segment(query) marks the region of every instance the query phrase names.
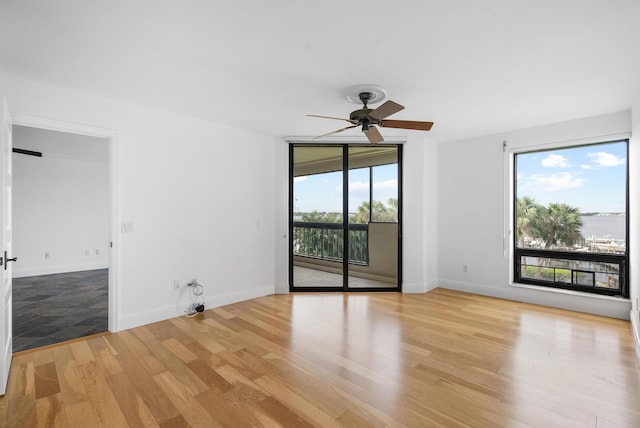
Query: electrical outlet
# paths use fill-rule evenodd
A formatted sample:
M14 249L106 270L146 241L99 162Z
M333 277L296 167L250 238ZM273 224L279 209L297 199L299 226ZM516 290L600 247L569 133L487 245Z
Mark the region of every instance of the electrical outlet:
M180 284L180 280L174 280L173 283L174 289L180 289L181 285Z
M95 249L95 255L100 255L101 251L100 253L100 249Z
M50 259L51 257L51 253L49 251L45 251L44 255L45 259Z
M90 256L91 254L90 250L86 249L88 250L85 250L85 254L86 256Z
M134 223L132 222L122 222L121 225L121 232L124 233L133 233L134 231Z
M463 264L462 267L462 271L464 272L468 272L468 266L465 264Z

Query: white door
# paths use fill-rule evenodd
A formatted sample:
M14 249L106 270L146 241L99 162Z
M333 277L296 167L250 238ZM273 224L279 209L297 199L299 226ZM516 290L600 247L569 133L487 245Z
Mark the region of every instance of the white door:
M1 236L2 242L1 255L0 278L2 301L0 305L0 317L2 324L0 331L0 396L5 394L12 355L12 263L15 259L12 253L12 168L12 126L5 100L3 98L0 114L2 118L0 161L2 204L0 211L0 223L2 227Z

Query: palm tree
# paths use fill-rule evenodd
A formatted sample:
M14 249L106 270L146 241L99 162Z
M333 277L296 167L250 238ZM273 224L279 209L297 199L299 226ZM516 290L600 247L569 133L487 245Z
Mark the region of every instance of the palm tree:
M370 221L370 206L368 201L363 201L358 207L358 212L354 215L351 216L350 222L360 224L368 224Z
M382 201L374 200L373 203L373 212L372 216L374 222L398 222L398 198L388 198L386 206ZM367 224L370 222L370 206L369 201L363 201L358 207L358 212L352 215L350 219L350 223Z
M517 199L516 208L516 218L517 220L516 231L518 242L518 247L523 247L525 236L532 237L531 222L536 217L538 210L544 208L536 203L535 199L527 196Z
M560 246L570 247L581 240L580 228L582 225L579 209L565 204L555 203L551 203L546 207L539 207L535 215L531 220L529 226L533 236L539 237L545 242L545 249Z

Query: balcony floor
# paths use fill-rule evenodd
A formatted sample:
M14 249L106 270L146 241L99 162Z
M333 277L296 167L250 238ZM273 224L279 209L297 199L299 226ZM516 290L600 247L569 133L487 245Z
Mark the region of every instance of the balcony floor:
M294 286L299 287L342 287L342 275L304 267L294 266ZM352 276L349 276L349 288L382 288L397 287L397 284L393 283L379 281Z

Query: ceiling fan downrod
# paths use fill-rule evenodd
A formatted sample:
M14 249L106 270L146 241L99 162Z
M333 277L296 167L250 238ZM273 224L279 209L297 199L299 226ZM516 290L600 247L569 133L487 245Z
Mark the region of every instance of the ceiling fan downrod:
M363 104L364 105L363 108L365 109L369 108L367 106L368 102L372 99L373 95L371 92L361 92L360 94L359 92L359 97Z

